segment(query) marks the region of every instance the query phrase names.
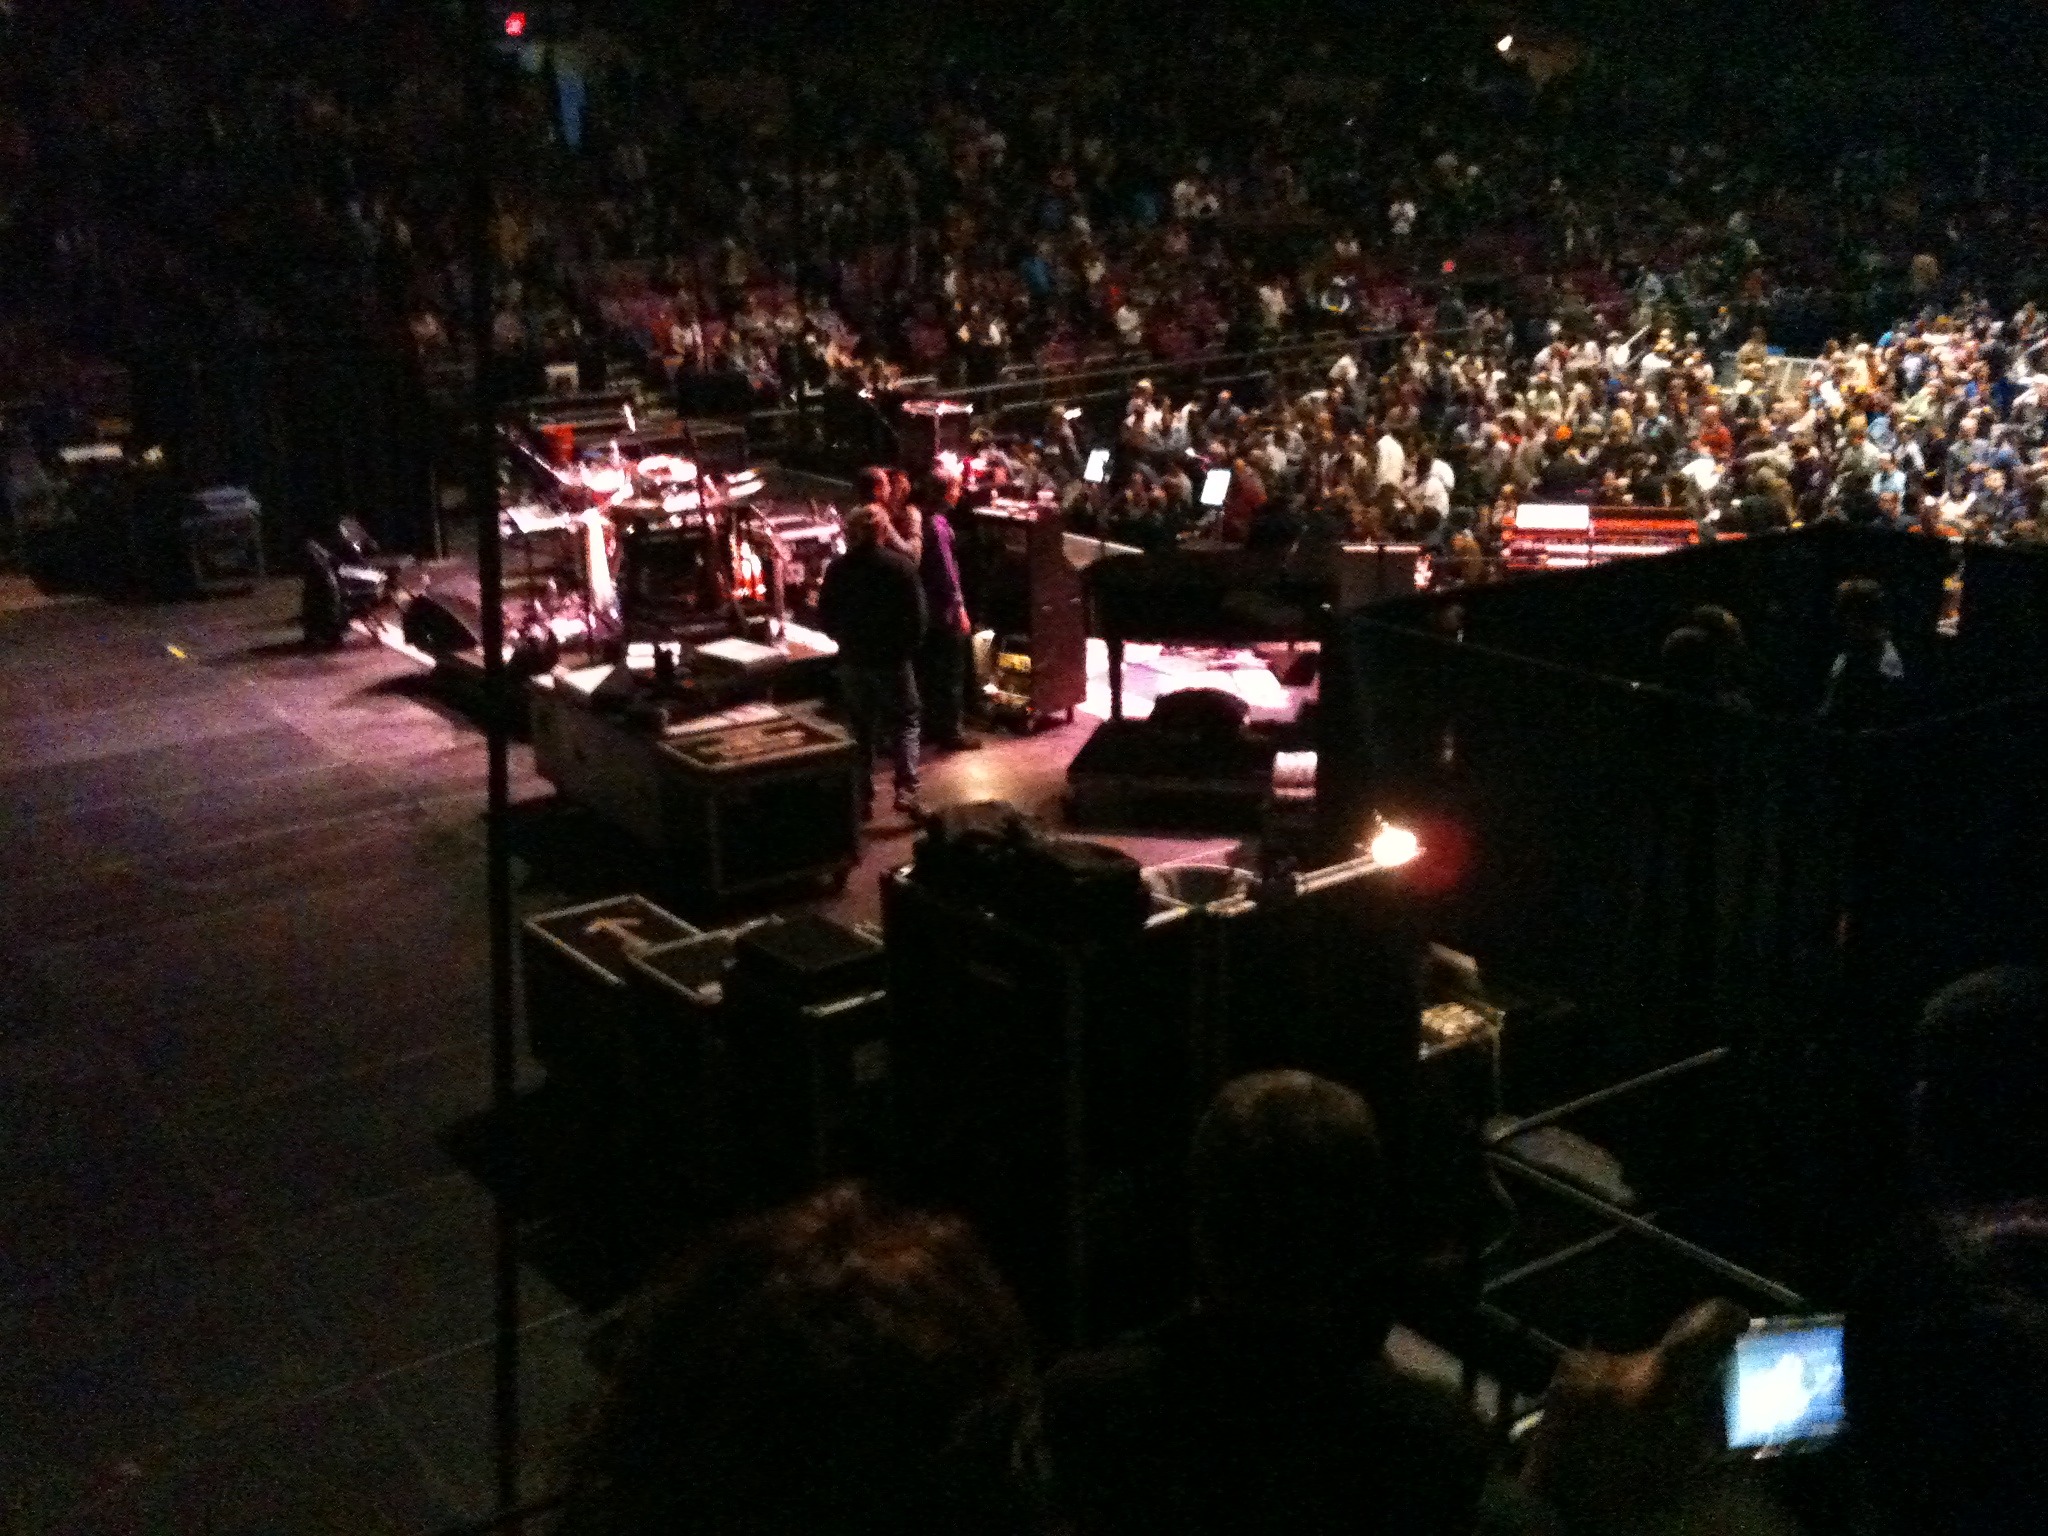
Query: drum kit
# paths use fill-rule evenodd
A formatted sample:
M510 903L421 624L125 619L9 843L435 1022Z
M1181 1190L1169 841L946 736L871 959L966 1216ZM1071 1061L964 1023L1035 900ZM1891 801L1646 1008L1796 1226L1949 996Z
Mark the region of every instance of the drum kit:
M655 451L633 453L650 434L637 432L606 437L579 452L576 438L592 436L545 422L501 429L508 506L500 517L515 587L524 588L527 610L517 630L544 625L560 643L579 642L592 653L614 644L648 640L701 642L729 635L768 641L780 639L789 620L809 616L827 563L845 548L839 511L816 501L793 503L770 498L758 470L717 471L701 464L684 443L644 443Z

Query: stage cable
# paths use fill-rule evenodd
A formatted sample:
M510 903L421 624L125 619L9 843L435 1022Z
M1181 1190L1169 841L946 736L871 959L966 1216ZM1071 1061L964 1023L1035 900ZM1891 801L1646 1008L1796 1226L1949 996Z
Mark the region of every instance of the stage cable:
M508 819L509 803L509 707L504 649L503 578L497 502L495 369L492 354L494 296L491 101L493 66L492 10L485 0L463 0L467 158L466 232L470 278L468 329L474 370L468 491L478 546L487 762L486 863L490 983L489 1012L492 1118L501 1128L510 1122L517 1081L512 955L513 923ZM519 1255L507 1166L494 1168L495 1243L493 1413L497 1508L504 1515L518 1510L520 1477L519 1322Z

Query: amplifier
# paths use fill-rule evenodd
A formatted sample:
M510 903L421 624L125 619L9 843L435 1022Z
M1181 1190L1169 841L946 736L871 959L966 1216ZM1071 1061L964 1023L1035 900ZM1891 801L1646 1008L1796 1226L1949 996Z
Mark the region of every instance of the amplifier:
M882 880L892 1010L891 1087L899 1137L899 1179L908 1199L964 1214L975 1224L1043 1337L1060 1345L1110 1337L1172 1307L1188 1284L1185 1210L1180 1187L1200 1084L1190 1054L1195 965L1186 922L1157 929L1107 924L1090 941L1064 942L988 911L969 880L931 882L900 870Z
M956 519L964 592L976 625L995 632L998 664L985 700L992 711L1034 726L1055 715L1068 719L1086 696L1086 611L1080 572L1072 563L1058 509L1000 500Z
M944 399L917 398L904 400L899 408L897 432L900 462L913 473L931 469L941 452L950 452L964 457L967 451L973 408L972 404Z
M187 578L193 591L203 596L246 593L264 576L260 503L244 488L220 487L196 493L189 498L179 520Z
M691 458L706 472L732 474L747 468L749 461L748 432L744 424L696 417L686 417L681 424L681 430Z

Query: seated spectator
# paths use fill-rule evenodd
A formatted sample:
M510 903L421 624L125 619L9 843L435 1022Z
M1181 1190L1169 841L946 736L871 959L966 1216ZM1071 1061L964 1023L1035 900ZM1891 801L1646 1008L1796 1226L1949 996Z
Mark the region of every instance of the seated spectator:
M1973 973L1936 992L1922 1011L1914 1041L1911 1129L1912 1159L1922 1198L1941 1202L1998 1200L2048 1195L2048 985L2038 970L2009 965Z
M1047 1379L1046 1424L1057 1492L1079 1533L1450 1532L1471 1531L1487 1461L1476 1424L1451 1395L1399 1374L1383 1355L1398 1257L1391 1240L1388 1191L1375 1121L1365 1102L1347 1088L1301 1072L1275 1071L1243 1077L1222 1089L1197 1130L1190 1166L1198 1293L1194 1309L1120 1346L1067 1359Z
M886 1210L858 1186L838 1185L784 1209L742 1221L695 1253L637 1302L593 1432L577 1455L560 1536L646 1536L701 1532L723 1536L922 1532L1017 1536L1036 1528L1034 1494L1015 1432L1031 1381L1028 1340L1016 1304L966 1228L952 1218Z
M1842 646L1833 663L1819 713L1822 722L1839 729L1869 729L1894 723L1903 707L1906 676L1904 665L1891 637L1885 592L1880 584L1868 578L1852 578L1841 583L1835 595L1834 615Z
M1713 698L1716 683L1714 643L1708 633L1699 627L1687 625L1673 630L1664 638L1659 650L1660 680L1670 690L1704 698Z
M1849 1447L1872 1487L1870 1503L1886 1536L2014 1536L2039 1531L2048 1498L2048 1338L2048 1207L2030 1200L1912 1222L1875 1260L1847 1319L1844 1363Z

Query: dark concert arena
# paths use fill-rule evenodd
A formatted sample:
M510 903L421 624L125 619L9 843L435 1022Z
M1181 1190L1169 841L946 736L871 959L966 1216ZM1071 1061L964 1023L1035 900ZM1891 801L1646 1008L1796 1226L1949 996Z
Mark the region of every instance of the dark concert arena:
M693 0L0 1L0 1407L0 1536L1334 1536L2040 1536L2048 1488L2048 297L2048 19L2037 0L1657 6L1613 0Z

